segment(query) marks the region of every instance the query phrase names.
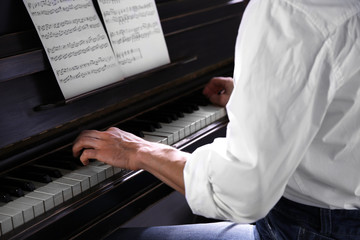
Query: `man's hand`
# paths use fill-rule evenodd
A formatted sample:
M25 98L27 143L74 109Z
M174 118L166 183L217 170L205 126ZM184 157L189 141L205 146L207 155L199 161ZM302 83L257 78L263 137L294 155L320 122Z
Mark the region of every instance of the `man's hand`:
M203 93L213 104L225 107L229 100L229 99L234 87L233 80L231 77L213 77L205 87L203 91Z
M141 169L136 160L141 158L141 149L146 148L150 143L130 133L121 130L113 127L106 131L86 130L81 133L76 140L73 146L73 153L75 157L80 157L81 162L85 165L87 165L90 159L95 159L117 167L135 170Z
M87 130L82 132L75 141L73 148L73 155L80 158L81 162L86 166L90 159L96 159L100 161L116 167L134 170L144 169L160 179L170 186L182 193L185 192L184 186L183 171L187 159L190 154L160 143L149 142L130 133L126 132L114 127L112 127L105 131Z

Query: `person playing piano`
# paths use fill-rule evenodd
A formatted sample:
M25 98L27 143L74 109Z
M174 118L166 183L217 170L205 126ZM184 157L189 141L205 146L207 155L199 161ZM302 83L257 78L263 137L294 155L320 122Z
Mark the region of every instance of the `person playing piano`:
M213 103L226 106L229 119L226 138L217 138L213 143L201 147L191 154L157 143L149 142L116 128L111 128L106 131L83 131L74 143L73 152L84 164L94 158L115 166L134 170L144 169L185 195L193 212L210 218L228 220L219 223L120 230L110 237L133 236L126 239L183 239L322 239L360 239L360 121L360 2L356 0L262 0L252 0L247 7L239 31L235 54L234 80L220 77L212 79L203 91Z

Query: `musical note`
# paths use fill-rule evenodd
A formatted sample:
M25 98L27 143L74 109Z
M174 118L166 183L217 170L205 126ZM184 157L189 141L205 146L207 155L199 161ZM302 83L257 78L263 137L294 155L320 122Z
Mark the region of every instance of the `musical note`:
M170 61L155 2L154 0L97 0L108 32L109 39L97 14L91 0L23 0L42 42L60 87L65 98L70 98L123 79L124 77L129 76L169 63Z
M166 64L170 62L166 44L162 30L155 2L154 0L98 0L98 1L110 39L112 45L118 62L121 65L126 77Z
M120 69L108 38L93 5L92 0L23 0L43 44L56 78L64 96L67 99L123 79L123 75Z

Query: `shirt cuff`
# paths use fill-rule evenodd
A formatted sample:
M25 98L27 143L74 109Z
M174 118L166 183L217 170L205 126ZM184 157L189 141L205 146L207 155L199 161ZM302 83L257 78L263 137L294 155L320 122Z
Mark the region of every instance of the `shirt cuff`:
M204 145L193 152L191 156L188 160L185 166L184 171L185 192L185 196L188 203L193 213L209 218L214 218L218 219L222 217L218 213L216 204L214 200L214 196L212 186L210 182L210 176L209 171L211 171L211 160L214 156L212 155L219 155L216 153L216 149L226 149L226 139L222 138L217 138L213 144Z

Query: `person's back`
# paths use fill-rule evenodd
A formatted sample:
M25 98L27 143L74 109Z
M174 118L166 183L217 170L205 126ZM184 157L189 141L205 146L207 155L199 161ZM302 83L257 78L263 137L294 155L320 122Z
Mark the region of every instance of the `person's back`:
M236 48L234 79L235 87L227 107L230 121L226 138L200 149L193 154L185 169L185 181L189 190L187 195L190 205L197 213L216 218L229 218L238 222L251 222L263 217L269 212L282 196L295 202L327 209L360 209L360 176L357 172L360 168L360 46L360 1L328 0L251 0L242 22ZM195 168L198 158L211 175L212 187L206 181L202 182L192 180L198 178ZM222 188L216 184L223 178L224 171L231 182L236 182L233 187ZM195 198L206 191L209 201ZM355 222L360 230L360 223L358 218ZM216 189L221 189L221 194L216 193ZM352 232L356 237L360 232Z
M315 28L320 39L317 47L312 55L313 61L308 61L308 82L306 87L310 89L309 93L317 95L312 102L305 103L312 113L312 122L307 126L312 133L311 144L305 152L300 164L290 181L285 192L285 197L310 205L334 209L349 209L360 208L360 167L360 64L360 1L326 0L306 0L304 1L289 1L297 13L305 15L304 19ZM315 85L322 86L311 93L311 88ZM302 32L299 28L294 30Z

